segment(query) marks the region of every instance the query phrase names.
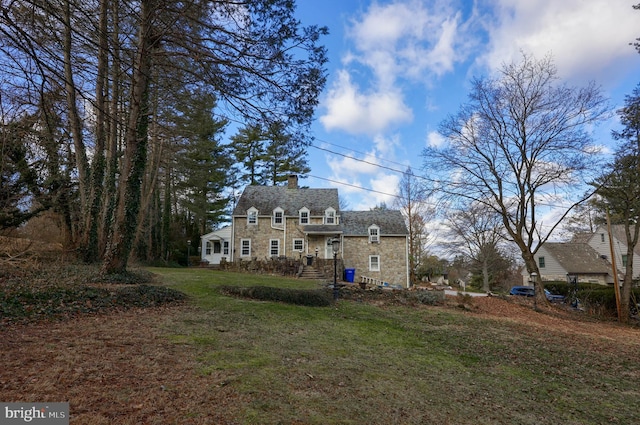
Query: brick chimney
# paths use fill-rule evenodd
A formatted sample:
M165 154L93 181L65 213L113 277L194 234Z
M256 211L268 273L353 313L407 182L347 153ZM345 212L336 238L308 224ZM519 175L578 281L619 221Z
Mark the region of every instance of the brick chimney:
M288 176L288 189L297 189L298 187L298 176L294 174L292 174Z

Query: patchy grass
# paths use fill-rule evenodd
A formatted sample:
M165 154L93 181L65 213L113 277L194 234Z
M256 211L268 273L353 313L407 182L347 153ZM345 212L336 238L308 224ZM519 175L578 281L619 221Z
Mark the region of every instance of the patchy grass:
M220 291L221 286L317 289L317 283L299 280L225 273L199 269L152 269L163 277L167 287L187 293L192 305L146 310L132 310L123 314L80 318L67 322L13 326L0 332L0 391L8 400L69 400L73 423L80 424L433 424L569 424L640 423L638 379L640 375L640 330L609 323L583 322L572 317L544 314L504 299L465 300L464 310L455 299L445 306L430 306L389 292L361 297L354 296L329 307L309 307L231 297Z

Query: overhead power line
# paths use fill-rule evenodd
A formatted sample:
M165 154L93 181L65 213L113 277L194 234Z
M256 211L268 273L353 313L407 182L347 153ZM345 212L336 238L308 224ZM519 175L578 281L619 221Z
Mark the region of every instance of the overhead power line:
M400 196L396 194L391 194L373 189L366 188L357 185L339 181L327 178L317 176L309 174L305 174L305 176L327 181L338 184L355 188L361 190L380 194L396 198L400 198Z

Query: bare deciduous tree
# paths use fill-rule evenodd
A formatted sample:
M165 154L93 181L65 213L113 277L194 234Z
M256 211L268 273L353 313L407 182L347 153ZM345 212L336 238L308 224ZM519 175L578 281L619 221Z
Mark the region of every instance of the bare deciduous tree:
M597 151L588 132L589 127L605 117L609 111L606 101L594 83L580 89L559 84L555 68L550 57L537 60L523 53L522 62L502 66L497 78L480 78L473 80L468 103L462 105L458 113L441 122L440 131L447 139L447 145L440 147L427 147L423 153L426 168L441 171L440 179L436 182L443 194L484 204L501 217L505 233L518 247L528 272L540 274L534 258L535 252L549 237L570 209L585 199L576 194L576 188L590 180L595 169L594 162ZM540 221L540 211L549 205L560 206L560 202L568 206L545 224ZM536 296L539 301L546 302L542 282L538 277L536 284Z
M482 276L483 288L485 292L490 292L490 275L499 266L505 263L504 258L500 252L500 245L503 241L502 228L502 218L484 204L474 202L452 211L446 215L450 238L448 239L449 248L454 254L463 253L480 272Z
M429 192L426 186L423 178L415 175L410 167L404 173L399 185L397 196L394 202L395 206L401 210L408 228L409 234L409 277L412 285L417 281L416 273L421 261L425 254L428 234L427 231L427 222L434 217L434 209L429 203Z

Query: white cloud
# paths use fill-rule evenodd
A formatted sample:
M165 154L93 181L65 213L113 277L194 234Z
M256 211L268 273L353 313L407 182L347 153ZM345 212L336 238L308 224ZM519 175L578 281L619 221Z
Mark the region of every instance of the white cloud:
M359 92L359 87L352 83L349 73L345 70L341 70L337 80L329 91L325 105L328 112L319 119L327 130L340 129L353 134L375 134L384 130L392 125L409 122L414 118L411 109L405 104L401 94L396 91L381 91L364 94Z
M405 101L403 82L427 84L433 76L440 76L453 70L455 63L462 59L459 32L460 13L449 8L447 1L427 9L426 1L410 0L384 4L372 3L364 14L351 21L347 33L354 48L344 54L342 60L343 68L339 70L322 106L327 110L319 119L327 130L342 130L354 134L375 134L384 132L396 125L411 122L414 114ZM354 83L355 76L366 79L369 75L368 83Z
M623 73L627 62L637 58L637 53L629 45L638 35L638 12L634 12L630 2L603 0L566 0L562 1L552 0L499 0L494 12L496 16L488 26L490 41L488 53L478 60L491 69L499 68L502 64L520 60L520 50L540 58L551 52L561 77L582 80L593 79L604 82L615 77L612 73Z
M439 133L435 131L432 131L428 133L427 138L427 146L432 147L439 148L445 145L446 141L446 138L444 137Z
M356 60L370 68L381 86L386 87L394 84L397 78L425 79L425 74L441 75L452 70L455 61L460 59L459 49L455 49L458 39L457 35L460 18L460 14L447 7L434 6L429 10L425 2L415 0L403 2L399 1L384 5L372 4L366 13L358 20L353 20L350 35L355 43L356 51L350 55L351 60Z

